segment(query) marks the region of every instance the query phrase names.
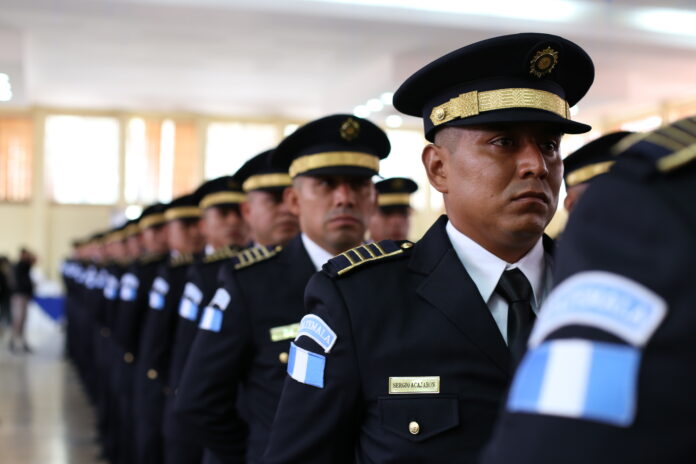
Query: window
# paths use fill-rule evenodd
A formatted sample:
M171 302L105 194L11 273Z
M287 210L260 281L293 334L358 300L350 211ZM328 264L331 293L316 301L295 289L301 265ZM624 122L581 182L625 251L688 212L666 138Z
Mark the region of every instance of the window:
M212 123L208 126L205 165L205 178L209 179L232 174L238 170L247 160L264 151L275 147L280 141L279 129L275 125L269 124L234 123Z
M25 117L1 117L0 122L0 201L27 201L31 195L32 179L33 141L33 124L31 118Z
M46 117L45 130L45 148L46 172L50 195L53 200L59 203L86 204L114 204L118 198L119 176L118 168L119 148L119 124L117 119L108 117L90 117L59 115Z
M129 120L126 134L125 187L124 195L127 203L136 204L147 204L159 201L168 202L174 197L194 191L200 183L200 154L198 134L195 123L156 119L134 118Z

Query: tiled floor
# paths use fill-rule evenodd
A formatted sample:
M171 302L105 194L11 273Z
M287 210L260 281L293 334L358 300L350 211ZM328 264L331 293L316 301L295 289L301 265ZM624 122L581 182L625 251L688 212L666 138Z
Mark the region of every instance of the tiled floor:
M10 354L7 348L7 333L2 335L0 350L0 464L83 464L104 462L97 459L98 449L95 443L94 415L72 366L63 359L63 335L59 327L55 325L35 307L30 310L28 330L29 341L35 353L27 355Z

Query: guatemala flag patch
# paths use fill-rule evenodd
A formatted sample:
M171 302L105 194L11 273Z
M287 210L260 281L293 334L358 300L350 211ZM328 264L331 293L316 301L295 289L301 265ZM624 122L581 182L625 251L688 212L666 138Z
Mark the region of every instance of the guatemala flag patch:
M184 318L191 321L195 321L198 315L199 305L203 297L201 290L194 284L189 281L185 286L182 299L181 298L179 309L179 315Z
M205 309L198 328L214 332L220 332L223 318L223 311L226 310L230 302L231 298L228 292L223 288L219 288L216 292L209 304Z
M634 419L636 410L638 374L641 356L640 350L632 346L575 339L547 341L527 353L518 370L509 393L507 409L512 412L541 414L596 421L623 427L630 426Z
M314 353L297 346L291 341L287 373L298 382L320 388L324 388L324 372L326 359L325 356Z

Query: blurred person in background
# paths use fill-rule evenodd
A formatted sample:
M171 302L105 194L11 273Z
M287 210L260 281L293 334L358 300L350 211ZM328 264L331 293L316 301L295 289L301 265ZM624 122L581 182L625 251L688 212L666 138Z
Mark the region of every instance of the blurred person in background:
M592 182L610 169L615 162L617 157L613 154L613 147L626 137L632 135L632 132L619 131L604 135L588 143L569 155L563 160L564 168L564 181L567 193L564 203L564 207L569 214L572 212L573 208Z
M19 349L26 353L32 352L26 341L24 333L28 305L34 294L34 285L30 275L31 269L36 261L36 257L26 248L20 249L20 256L19 260L14 267L14 288L12 294L12 332L9 344L10 351L15 352Z
M369 224L369 232L371 240L377 242L388 239L395 240L407 240L410 229L410 218L412 210L410 203L410 195L418 190L418 185L412 180L408 178L396 177L380 181L374 185L378 193L377 199L378 207Z
M0 337L2 336L5 327L10 327L12 319L11 314L10 298L11 294L12 267L11 264L6 256L0 256Z

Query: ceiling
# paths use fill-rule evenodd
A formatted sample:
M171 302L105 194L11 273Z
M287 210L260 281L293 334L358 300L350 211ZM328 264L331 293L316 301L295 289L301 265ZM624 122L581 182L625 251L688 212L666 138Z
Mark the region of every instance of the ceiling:
M140 111L191 112L251 117L313 118L331 112L351 112L355 106L388 91L394 91L409 74L436 57L471 42L496 35L525 31L557 33L580 43L594 59L597 70L595 84L580 105L580 120L658 104L663 101L696 98L696 7L693 1L660 1L660 10L652 10L649 2L634 1L506 0L281 0L0 0L0 71L10 75L14 99L1 105L17 107L31 105Z

